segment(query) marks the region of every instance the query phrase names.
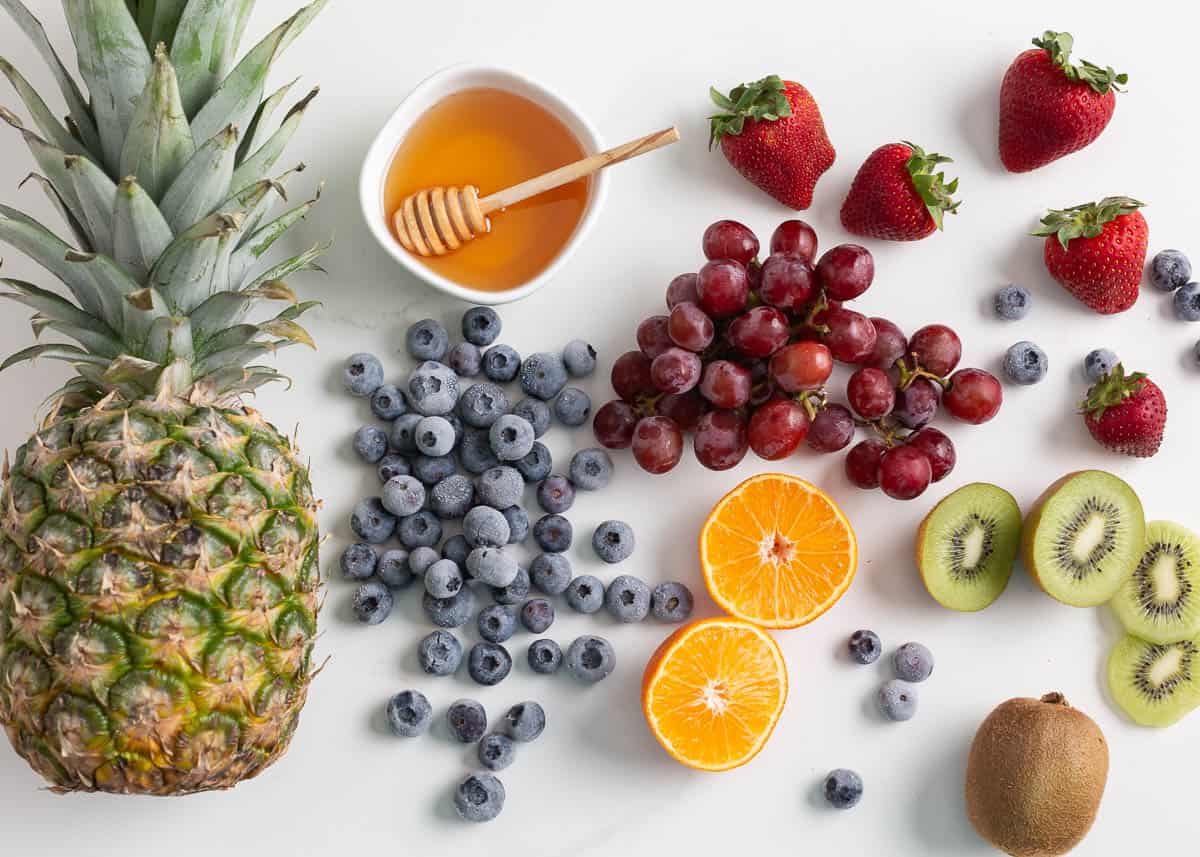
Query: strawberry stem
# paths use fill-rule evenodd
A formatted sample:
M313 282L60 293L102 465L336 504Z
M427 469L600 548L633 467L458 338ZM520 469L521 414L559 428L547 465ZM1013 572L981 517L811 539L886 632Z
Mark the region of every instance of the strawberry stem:
M710 126L710 149L725 135L741 135L747 118L757 121L774 121L791 115L791 106L785 94L785 82L777 75L771 75L752 83L744 83L736 87L727 96L710 86L710 98L723 112L709 116Z
M916 189L939 230L943 229L943 217L945 213L957 213L960 202L953 200L952 196L957 190L958 178L946 183L944 171L934 172L934 168L939 164L952 162L952 158L936 153L927 154L920 146L908 141L903 141L904 145L910 148L912 153L906 164L906 168Z
M1088 391L1084 400L1080 405L1080 412L1092 415L1097 419L1102 418L1107 408L1119 405L1140 389L1147 375L1141 372L1135 372L1127 376L1122 364L1118 363L1111 372L1093 385Z
M1129 197L1118 196L1105 198L1095 203L1086 203L1059 210L1051 210L1041 219L1039 227L1030 234L1037 237L1056 236L1063 249L1067 249L1070 241L1077 237L1094 238L1103 233L1103 226L1121 216L1129 214L1144 206L1144 203Z
M1080 65L1075 65L1070 62L1070 56L1073 46L1073 38L1070 33L1050 31L1045 31L1040 39L1035 37L1032 41L1034 45L1045 50L1054 64L1061 68L1069 80L1084 82L1096 92L1102 95L1111 91L1124 91L1120 88L1128 82L1128 74L1117 74L1111 66L1102 68L1086 60L1080 60Z

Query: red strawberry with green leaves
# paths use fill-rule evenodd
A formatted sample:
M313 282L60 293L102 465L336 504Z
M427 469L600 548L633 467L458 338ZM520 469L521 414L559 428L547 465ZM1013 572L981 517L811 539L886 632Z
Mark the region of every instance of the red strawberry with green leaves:
M1128 197L1108 197L1096 203L1088 203L1061 210L1051 210L1041 221L1041 226L1031 234L1045 237L1044 261L1050 275L1075 297L1100 314L1112 314L1128 310L1137 300L1147 252L1149 230L1146 220L1138 209L1144 204Z
M1118 364L1111 372L1090 388L1081 408L1088 431L1104 447L1112 451L1135 457L1151 457L1157 452L1162 442L1167 418L1167 407L1163 391L1143 373L1137 372L1127 376L1122 365Z
M1001 87L999 117L999 154L1005 168L1011 172L1028 172L1083 148L1098 138L1112 117L1115 107L1115 93L1128 79L1126 74L1118 74L1110 67L1101 68L1085 60L1076 66L1069 61L1074 39L1069 33L1046 31L1041 38L1032 40L1036 48L1021 53L1008 68Z
M809 91L798 83L771 75L761 80L736 87L727 96L710 87L710 96L722 112L710 117L710 147L719 142L727 161L745 178L785 205L800 211L811 206L813 191L818 179L834 163L835 151L827 136L819 108Z
M870 154L857 173L841 209L841 222L849 232L862 236L898 241L919 240L942 228L944 213L955 213L959 205L951 196L957 190L958 179L946 183L944 172L934 170L940 164L952 162L951 158L936 153L926 154L921 147L909 142L886 144Z

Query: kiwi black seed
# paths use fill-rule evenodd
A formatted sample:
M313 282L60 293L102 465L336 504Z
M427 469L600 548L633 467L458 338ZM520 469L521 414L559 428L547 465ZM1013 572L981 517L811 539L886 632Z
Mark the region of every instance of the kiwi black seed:
M1200 705L1200 639L1194 638L1167 644L1152 643L1130 634L1118 642L1110 655L1108 667L1109 687L1115 701L1136 723L1147 726L1169 726Z
M1148 523L1146 545L1137 566L1110 603L1114 612L1127 631L1150 642L1163 644L1188 639L1200 634L1200 538L1183 526L1166 521Z

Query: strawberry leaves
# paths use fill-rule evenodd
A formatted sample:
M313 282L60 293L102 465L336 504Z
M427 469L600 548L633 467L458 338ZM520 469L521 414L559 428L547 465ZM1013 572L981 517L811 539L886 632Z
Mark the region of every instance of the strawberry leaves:
M912 153L905 165L916 189L938 229L943 229L943 217L945 213L956 213L961 203L951 198L958 188L958 178L946 183L944 171L934 172L934 168L940 164L953 162L952 158L935 153L926 154L922 147L905 140L903 144L911 149Z
M1105 198L1096 203L1086 203L1059 210L1051 210L1040 220L1040 226L1030 234L1036 237L1056 236L1063 249L1067 249L1070 241L1077 237L1094 238L1102 234L1104 225L1121 216L1129 214L1144 206L1142 202L1129 197L1118 196Z
M1088 390L1086 397L1080 406L1080 411L1099 420L1108 408L1120 405L1140 390L1147 376L1144 372L1136 372L1126 375L1123 364L1118 363L1110 373L1106 375Z
M1062 69L1068 80L1084 82L1096 92L1102 95L1111 91L1122 91L1120 87L1128 82L1128 74L1117 74L1111 66L1102 68L1086 60L1080 60L1080 65L1075 65L1070 62L1070 56L1073 46L1073 37L1066 32L1045 31L1040 39L1035 37L1032 41L1034 45L1045 50L1049 55L1053 63Z
M746 119L761 121L774 121L791 115L791 106L785 94L785 82L777 75L770 75L758 81L737 86L727 96L710 86L710 98L723 112L710 116L710 149L725 135L737 136L742 133Z

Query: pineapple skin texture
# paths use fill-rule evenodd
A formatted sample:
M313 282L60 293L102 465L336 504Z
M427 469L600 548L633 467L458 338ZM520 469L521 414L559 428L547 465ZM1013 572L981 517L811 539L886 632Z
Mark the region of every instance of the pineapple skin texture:
M113 396L76 413L56 415L15 454L0 502L0 718L14 749L59 792L94 791L127 794L174 795L228 788L259 773L287 751L311 680L320 586L316 509L307 468L292 443L251 408L200 406L161 396L126 403Z

